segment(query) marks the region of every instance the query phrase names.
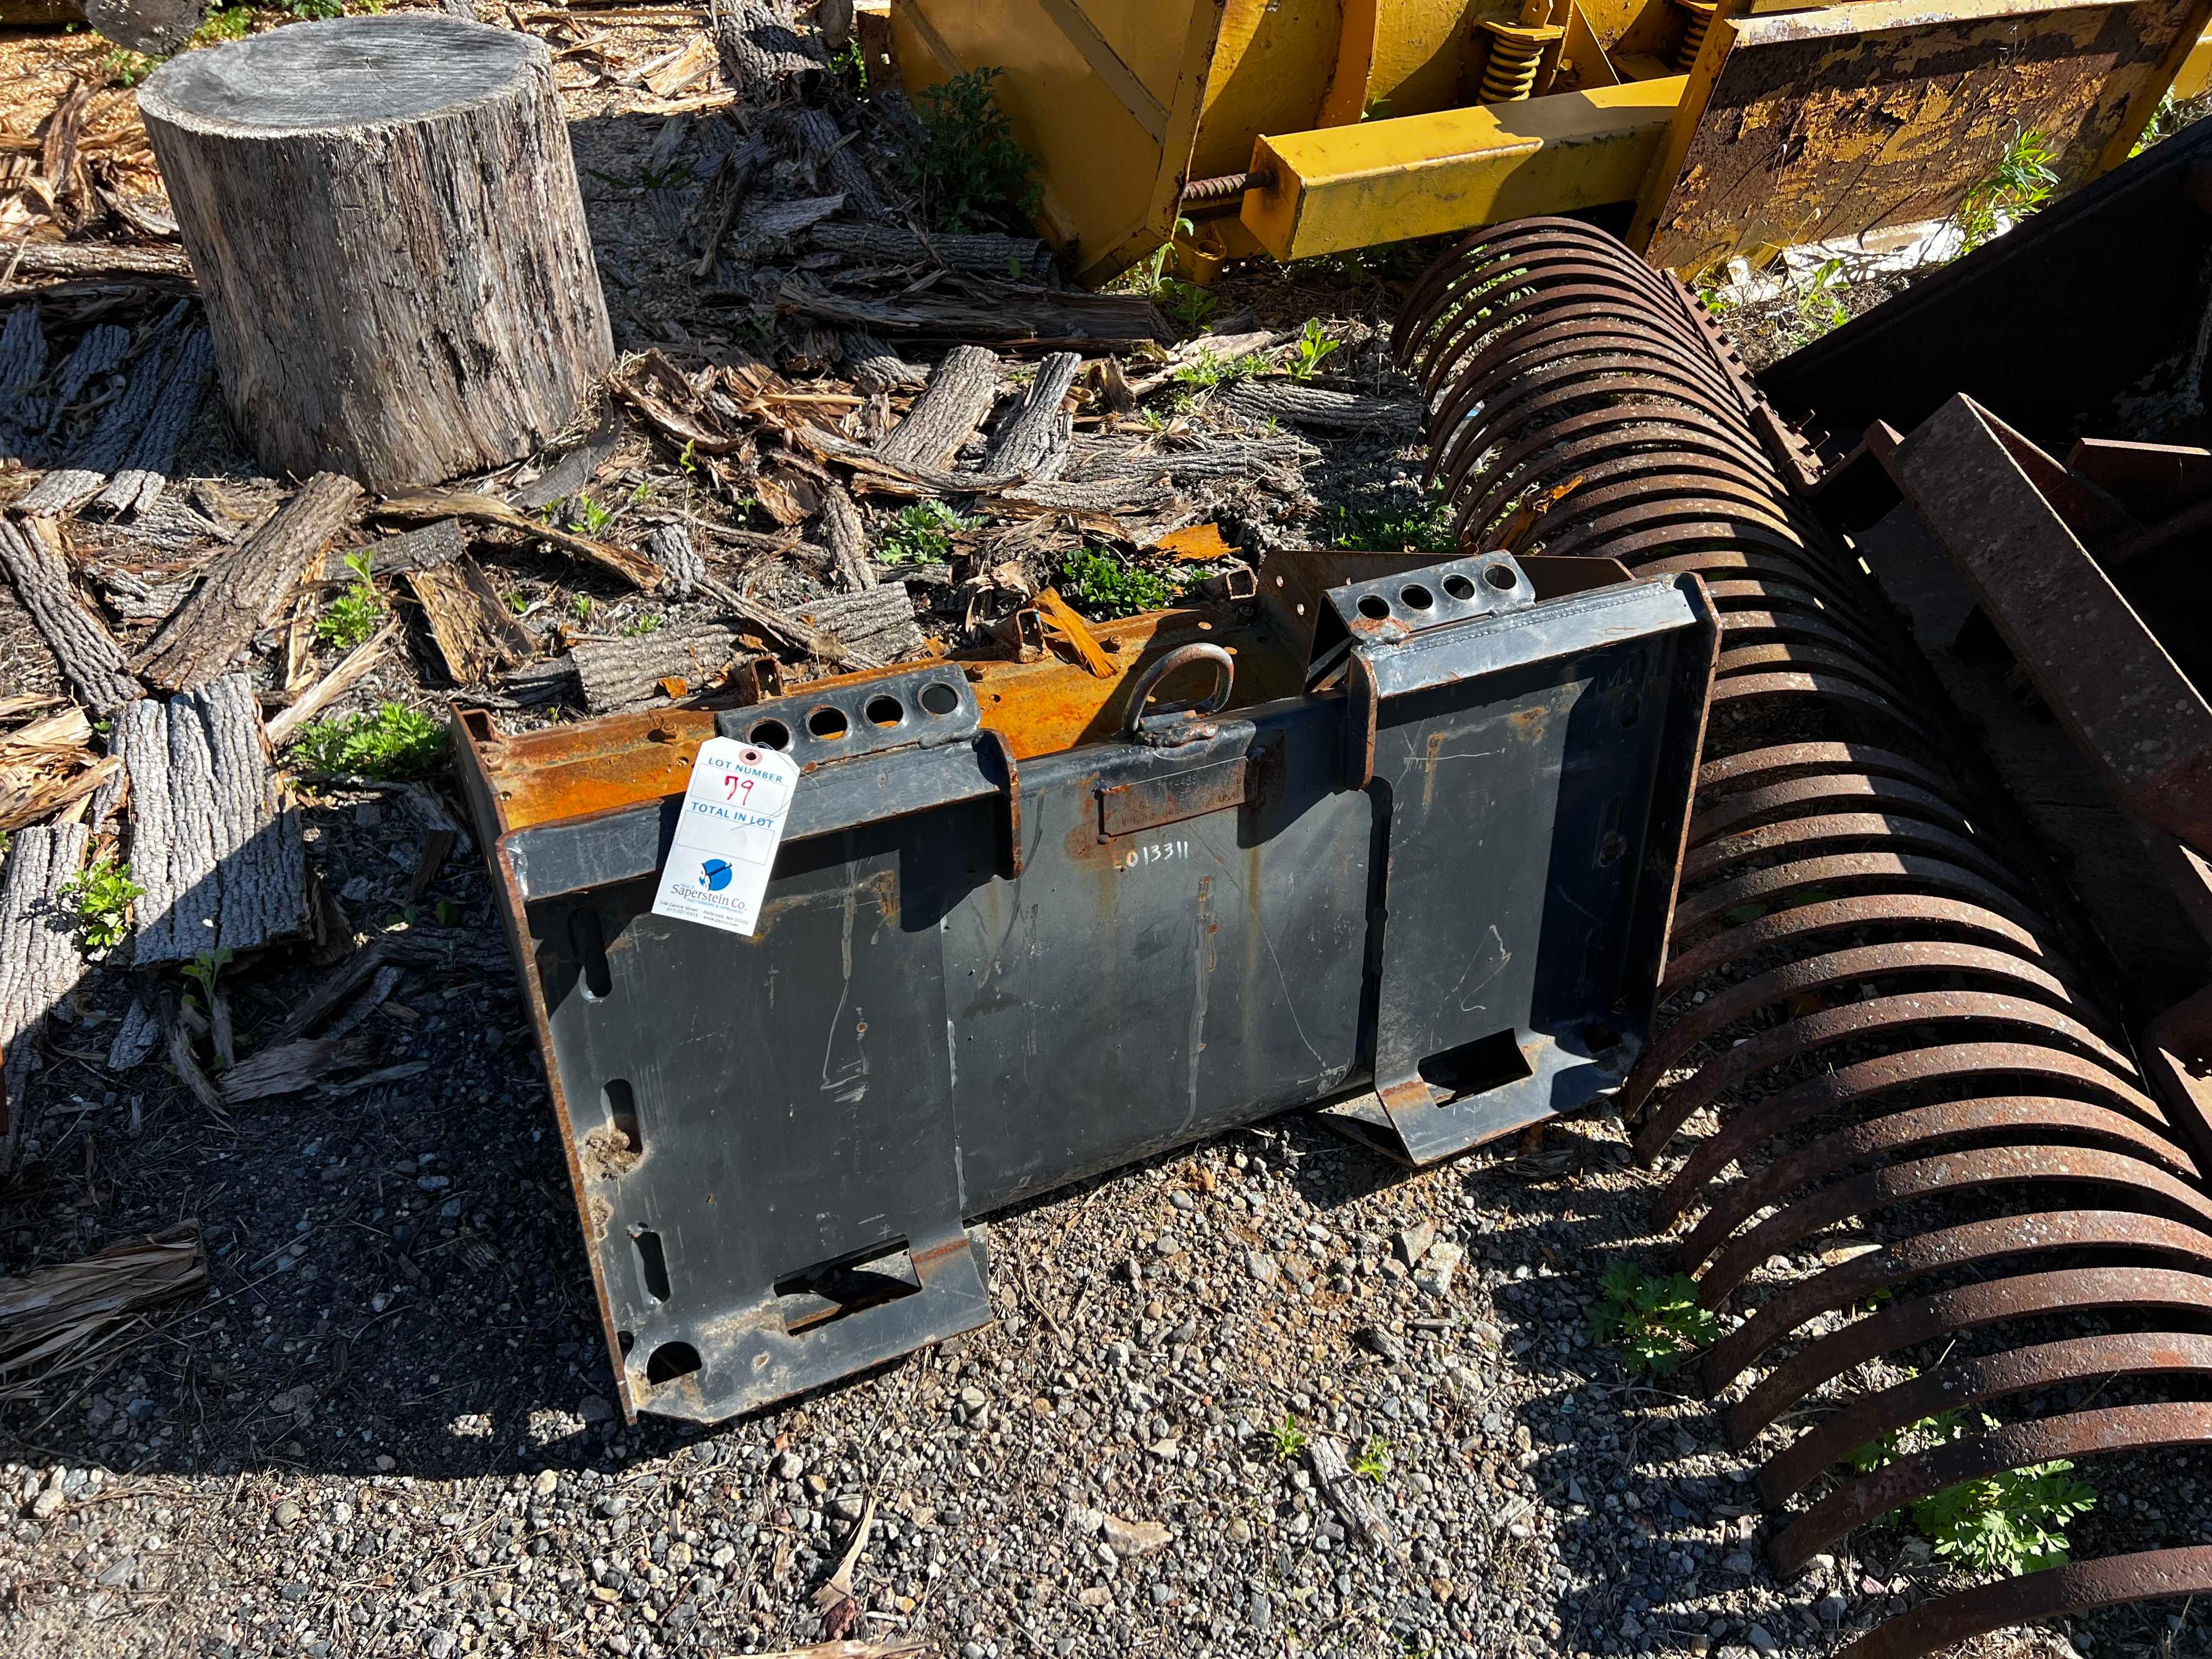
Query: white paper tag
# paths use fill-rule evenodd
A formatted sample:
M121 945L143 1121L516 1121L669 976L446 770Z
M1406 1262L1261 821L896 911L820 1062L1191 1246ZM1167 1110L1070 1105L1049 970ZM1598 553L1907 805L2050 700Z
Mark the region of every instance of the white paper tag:
M693 766L681 813L653 909L654 914L696 921L749 937L753 933L800 769L795 760L779 751L717 736L703 743Z

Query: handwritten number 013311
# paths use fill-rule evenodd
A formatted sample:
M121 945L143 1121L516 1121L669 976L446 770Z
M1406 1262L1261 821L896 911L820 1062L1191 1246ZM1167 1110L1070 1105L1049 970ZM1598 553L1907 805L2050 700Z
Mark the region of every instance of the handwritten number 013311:
M1176 840L1151 843L1132 848L1117 858L1117 866L1126 870L1175 860L1187 860L1189 856L1188 841Z

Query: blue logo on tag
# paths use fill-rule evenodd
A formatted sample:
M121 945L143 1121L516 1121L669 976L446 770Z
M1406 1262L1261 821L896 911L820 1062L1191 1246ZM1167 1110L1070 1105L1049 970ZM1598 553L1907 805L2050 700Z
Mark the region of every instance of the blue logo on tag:
M732 868L726 861L718 859L708 859L702 863L701 883L710 890L719 891L729 884L732 878Z

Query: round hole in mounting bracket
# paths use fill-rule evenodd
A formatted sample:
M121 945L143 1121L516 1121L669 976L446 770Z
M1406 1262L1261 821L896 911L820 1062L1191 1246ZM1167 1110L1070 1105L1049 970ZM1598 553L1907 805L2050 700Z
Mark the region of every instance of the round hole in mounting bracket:
M747 740L763 748L781 750L787 749L790 740L790 733L787 726L781 720L770 718L759 720L750 729Z
M1357 608L1362 615L1374 620L1386 620L1390 613L1388 603L1381 595L1370 593L1364 596L1358 600Z
M1465 575L1458 573L1453 573L1444 577L1441 585L1446 594L1454 599L1464 601L1473 599L1475 591L1474 585Z
M885 694L871 697L865 707L865 713L870 722L879 727L892 728L902 723L905 717L905 707L896 697Z
M1502 562L1484 567L1483 579L1486 585L1499 591L1511 591L1518 585L1516 574L1511 566Z
M916 698L926 713L939 717L953 714L959 707L959 695L954 687L944 682L932 682L923 685Z
M810 712L806 720L807 730L817 738L826 742L842 739L849 732L849 724L844 712L830 705L823 705Z
M1428 588L1419 584L1410 584L1400 591L1399 597L1401 603L1410 609L1425 611L1433 607L1434 597Z

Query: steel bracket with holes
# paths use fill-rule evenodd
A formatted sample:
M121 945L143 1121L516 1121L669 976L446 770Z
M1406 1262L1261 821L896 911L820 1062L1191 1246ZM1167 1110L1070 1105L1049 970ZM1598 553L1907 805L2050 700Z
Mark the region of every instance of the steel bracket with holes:
M1311 1106L1408 1161L1426 1162L1581 1103L1618 1080L1640 1050L1654 995L1718 632L1695 577L1613 584L1543 599L1527 568L1500 553L1350 582L1263 567L1261 598L1097 625L1096 662L941 662L842 678L741 708L622 715L507 738L467 715L463 775L495 861L564 1133L625 1409L714 1421L835 1380L987 1320L986 1268L968 1224L1026 1197L1273 1112ZM746 939L651 912L690 754L716 732L788 750L803 767L757 933Z

